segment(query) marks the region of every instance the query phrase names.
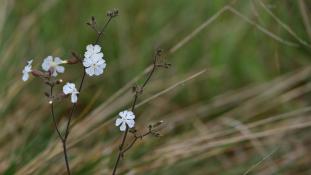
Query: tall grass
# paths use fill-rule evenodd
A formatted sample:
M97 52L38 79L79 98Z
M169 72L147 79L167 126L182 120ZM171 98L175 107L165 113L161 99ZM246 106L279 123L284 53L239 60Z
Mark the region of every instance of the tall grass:
M310 60L310 2L305 0L291 1L254 0L250 1L189 1L185 0L171 1L98 1L92 0L88 1L32 0L18 1L0 0L0 34L0 174L64 174L61 143L55 135L49 113L49 108L40 97L45 92L32 83L22 83L21 78L22 67L28 58L41 59L48 53L70 56L70 51L83 48L93 38L87 26L79 28L92 16L104 16L107 10L117 7L120 11L120 16L113 22L114 28L109 27L102 46L109 66L103 77L90 80L86 83L84 94L79 102L79 110L74 117L73 126L68 142L70 149L70 158L73 174L110 174L119 142L119 131L114 125L116 113L130 104L132 99L131 86L144 81L143 76L151 69L150 53L160 45L165 50L172 68L156 75L138 103L139 122L164 120L165 124L162 130L163 138L147 138L136 145L126 156L119 169L121 174L193 174L197 175L214 174L310 174L310 122L310 77L311 73ZM62 108L57 111L60 126L65 128L67 108ZM79 70L72 69L68 71L74 74Z

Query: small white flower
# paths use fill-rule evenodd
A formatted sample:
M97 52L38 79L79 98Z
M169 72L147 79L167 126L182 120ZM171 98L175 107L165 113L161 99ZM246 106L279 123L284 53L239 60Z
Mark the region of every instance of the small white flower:
M26 66L24 68L22 72L23 74L22 79L23 81L27 81L29 78L29 74L32 70L32 61L34 60L29 60L31 61L28 61Z
M51 70L52 72L52 76L56 77L57 75L57 73L64 73L65 69L62 65L61 67L60 64L62 64L66 62L62 60L58 57L55 57L54 60L52 56L49 56L45 58L42 64L42 69L46 71L47 71Z
M115 124L116 126L120 126L120 131L125 131L126 129L126 124L129 128L133 128L135 124L135 120L134 122L135 117L134 113L131 111L126 110L119 113L120 118L117 118Z
M104 55L103 54L101 51L101 47L98 45L93 45L91 44L86 47L87 50L84 55L85 56L83 62L83 64L86 69L85 68L86 73L90 76L96 75L97 76L102 74L106 66L105 60L103 58Z
M74 83L66 83L63 87L63 93L67 95L70 94L71 94L71 101L72 103L76 103L78 98L77 95L78 93L79 95L79 93L76 88Z

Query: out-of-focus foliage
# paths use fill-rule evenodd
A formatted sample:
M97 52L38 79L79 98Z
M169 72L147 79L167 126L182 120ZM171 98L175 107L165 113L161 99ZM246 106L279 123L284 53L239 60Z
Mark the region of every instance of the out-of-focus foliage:
M120 1L78 0L0 0L0 174L65 174L61 146L53 128L47 100L43 95L46 87L38 80L32 80L25 83L21 81L23 67L28 59L34 59L35 66L39 67L43 58L49 55L58 56L64 59L69 58L72 50L83 55L86 45L94 41L95 33L84 24L94 15L100 25L105 23L107 10L118 8L120 15L112 21L101 42L107 65L104 75L97 78L87 78L83 92L80 97L69 141L71 148L69 152L73 174L109 174L115 159L121 134L114 124L117 112L125 109L130 105L132 97L131 89L135 77L139 76L139 82L143 81L142 72L151 64L153 51L159 47L163 48L172 67L156 73L139 102L143 102L137 110L137 126L143 130L152 122L164 120L163 137L159 138L149 137L138 143L126 156L121 165L120 173L152 175L162 174L195 175L215 174L228 175L248 173L253 174L310 174L310 133L311 119L310 94L311 18L311 2L306 0L287 0L281 1L265 0L235 1L219 0L207 1L192 0L159 1L133 0ZM64 125L70 104L69 101L56 104L59 125ZM67 67L63 80L76 82L80 79L70 79L80 74L79 67Z

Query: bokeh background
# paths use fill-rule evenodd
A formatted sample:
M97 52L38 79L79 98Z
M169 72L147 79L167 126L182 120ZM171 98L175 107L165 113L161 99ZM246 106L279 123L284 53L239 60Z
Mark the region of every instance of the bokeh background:
M34 67L39 68L43 59L48 55L59 56L64 59L70 58L71 50L83 55L86 45L94 41L96 35L85 23L94 15L100 27L105 23L107 10L118 8L120 15L111 22L101 42L107 64L107 68L103 76L87 79L76 110L69 140L70 149L69 153L71 167L74 175L95 174L110 174L117 154L118 145L122 134L113 124L118 112L129 107L133 98L131 88L134 84L143 82L148 67L151 63L154 50L159 47L165 50L166 60L172 64L171 68L158 70L139 99L136 123L139 130L144 131L150 123L163 120L162 137L148 137L139 142L127 153L118 170L119 174L168 175L202 175L271 174L304 175L311 174L310 166L311 162L311 121L310 116L311 64L311 2L307 0L285 0L281 1L265 0L234 1L222 0L213 1L193 0L156 1L134 0L119 1L113 0L78 0L74 1L54 0L0 0L0 174L8 175L45 174L66 174L61 145L54 130L47 98L43 95L47 88L38 78L22 83L21 72L28 59L34 59ZM55 104L59 126L63 127L67 120L70 104L69 100ZM79 82L81 75L80 66L66 66L66 73L61 77L66 81Z

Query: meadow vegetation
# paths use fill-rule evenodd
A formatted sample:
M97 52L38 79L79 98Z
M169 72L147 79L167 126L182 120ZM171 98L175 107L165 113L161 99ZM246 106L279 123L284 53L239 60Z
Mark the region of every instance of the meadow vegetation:
M118 170L120 174L167 175L206 175L267 174L304 175L311 174L310 164L311 124L310 116L311 82L311 2L307 0L291 0L277 1L269 0L231 1L225 0L203 1L195 0L155 1L137 0L117 1L79 0L73 1L51 0L0 0L0 174L8 175L45 174L66 174L62 154L62 145L55 132L50 114L50 107L44 93L47 89L39 84L37 79L31 79L25 83L21 79L21 72L27 60L32 59L37 62L37 68L47 54L62 55L64 60L70 57L72 51L84 51L86 45L92 42L96 36L85 23L94 15L99 23L104 24L107 10L119 8L119 16L111 22L100 43L104 53L107 66L103 75L95 78L88 78L74 114L68 144L72 174L76 175L95 174L111 174L120 144L120 129L114 125L118 112L130 107L133 99L132 87L145 81L145 77L152 68L152 55L157 48L162 48L166 59L172 66L168 69L156 73L136 104L136 126L139 130L148 131L148 124L163 120L161 127L161 137L146 137L142 141L138 140L122 161ZM67 115L70 111L70 101L65 101L56 109L58 126L64 129L68 120ZM81 74L80 68L68 67L64 80L70 75ZM79 78L71 80L78 82Z

